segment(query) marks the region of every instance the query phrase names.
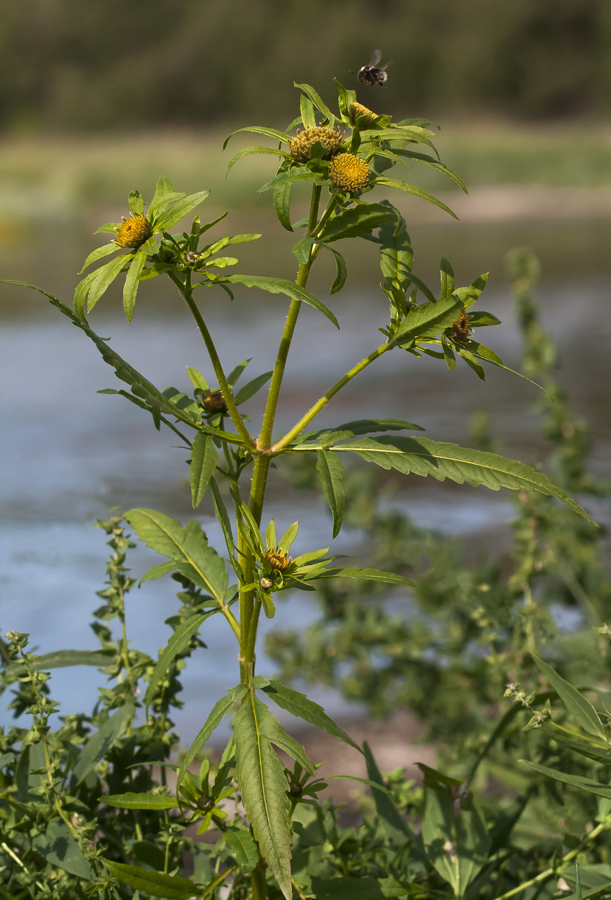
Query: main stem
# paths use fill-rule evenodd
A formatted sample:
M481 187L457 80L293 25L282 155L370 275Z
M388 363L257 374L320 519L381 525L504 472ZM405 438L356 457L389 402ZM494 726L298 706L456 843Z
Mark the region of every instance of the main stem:
M250 509L258 525L260 524L271 457L269 453L278 402L288 356L302 301L292 300L279 346L264 413L261 431L257 444L249 502ZM260 607L252 590L240 592L240 623L241 631L240 660L241 680L246 683L254 672L256 634ZM312 191L307 233L310 237L317 227L321 190L320 186L314 185ZM245 584L253 583L253 560L244 542L240 537L238 547L243 564ZM297 286L305 288L314 256L314 244L307 263L300 264L296 281Z

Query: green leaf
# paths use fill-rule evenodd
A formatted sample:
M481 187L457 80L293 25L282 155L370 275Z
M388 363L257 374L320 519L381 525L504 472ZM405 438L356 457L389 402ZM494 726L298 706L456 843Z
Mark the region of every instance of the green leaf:
M177 876L173 876L150 870L146 870L134 865L128 865L104 859L100 859L103 864L118 880L139 891L164 900L189 900L200 892L197 886L187 879Z
M331 735L338 738L362 753L362 749L326 714L322 706L307 698L304 694L287 687L278 681L271 681L269 686L264 689L274 702L283 709L297 717L324 730Z
M93 769L98 762L103 759L114 744L125 732L130 725L135 714L135 708L132 704L128 703L114 712L92 737L88 739L73 769L73 775L77 783L81 782Z
M210 190L204 190L188 196L176 201L172 207L160 215L154 226L156 232L166 232L208 197Z
M297 536L299 528L299 524L297 520L289 526L285 531L278 542L277 549L283 553L288 553Z
M348 120L348 111L351 103L356 102L356 92L352 90L346 90L336 77L334 79L334 83L338 91L338 106L343 116Z
M191 367L187 367L187 372L190 379L193 385L197 389L202 390L206 392L209 391L209 388L205 378L197 369Z
M207 741L230 709L234 702L233 696L231 693L227 696L223 697L215 704L202 728L197 735L183 761L177 780L178 786L183 781L184 774L189 766L200 752Z
M314 237L306 236L298 241L291 249L291 251L300 264L307 264L309 261L312 248L315 242Z
M339 568L335 569L325 569L321 574L316 576L317 579L326 578L348 578L365 580L407 586L414 586L414 582L396 573L386 572L372 568Z
M99 247L88 255L84 263L82 268L78 274L82 274L88 266L102 258L120 249L116 242L113 241L108 244Z
M420 306L415 306L409 309L404 321L390 341L393 345L400 345L423 334L438 334L452 325L462 311L462 305L454 294L434 302L429 302Z
M230 134L226 139L223 145L223 149L225 149L231 137L240 132L248 132L262 134L276 139L283 143L290 144L291 139L289 135L283 132L268 128L259 126L251 126L238 129Z
M176 564L174 560L170 560L170 561L162 563L149 569L139 580L139 586L145 582L151 580L156 580L176 570Z
M392 436L376 438L365 438L358 442L333 448L333 452L350 452L385 469L394 469L405 474L432 475L438 482L447 478L460 484L466 482L474 486L482 485L494 490L502 488L533 490L558 499L589 521L594 522L568 493L555 485L543 474L524 464L492 453L460 447L456 444L436 442L423 438Z
M128 204L133 215L143 215L144 211L144 201L139 191L135 189L130 192L128 199Z
M122 794L102 796L100 800L107 805L114 807L120 808L140 810L163 810L172 809L177 807L177 801L174 795L170 796L160 794L127 792Z
M203 499L206 489L215 470L218 457L218 453L211 435L202 433L198 433L195 437L192 447L192 455L190 467L190 478L192 502L193 508L197 508Z
M556 770L522 759L520 763L540 773L553 778L561 782L601 797L611 799L611 785L602 784L587 777L576 775L572 775Z
M322 449L318 451L317 469L333 518L333 539L339 534L344 516L345 496L343 476L343 467L338 457Z
M308 291L287 280L268 276L235 275L223 276L220 280L230 283L240 283L250 288L254 287L273 294L284 294L297 301L303 301L321 312L339 329L339 325L335 316L324 304Z
M486 861L490 845L490 839L487 832L484 817L470 794L458 806L458 816L456 812L458 798L449 787L440 783L434 783L425 777L425 798L422 819L422 837L428 859L442 878L450 883L457 898L464 897L467 888Z
M165 676L168 669L173 661L189 644L193 636L197 634L204 621L209 617L210 612L202 615L192 616L180 624L172 634L161 654L150 678L144 699L145 711L145 718L149 719L149 708L154 699L157 688L160 682Z
M347 267L344 258L341 253L334 248L326 244L322 244L330 253L331 251L336 263L337 274L329 292L332 295L339 292L343 287L347 278Z
M283 228L291 232L294 230L290 220L290 214L292 187L291 183L280 184L275 185L273 189L273 204L278 219Z
M253 397L267 382L273 374L273 370L258 376L243 386L234 398L236 405L240 405Z
M480 276L468 287L455 289L455 293L462 302L465 310L470 310L485 288L487 283L489 273L485 273Z
M420 161L436 169L453 180L463 191L464 193L468 193L467 187L462 179L449 167L440 161L429 155L410 150L394 148L392 153L402 158L408 158Z
M329 122L329 127L333 128L335 119L330 110L322 100L316 90L309 85L304 83L294 83L294 86L302 91L313 103Z
M41 854L51 865L58 867L81 879L91 881L94 875L90 865L83 855L78 842L70 830L67 824L62 821L57 822L53 821L48 826L45 834L40 834L34 838L32 844L37 853Z
M223 532L229 556L233 561L235 553L235 546L231 527L231 523L224 503L214 476L210 478L210 485L214 501L217 519Z
M88 287L88 292L87 309L90 314L96 304L120 273L122 269L131 259L131 253L118 255L118 257L101 267L92 273L93 277Z
M372 791L377 813L390 840L395 846L404 844L410 836L410 832L394 803L387 795L377 790ZM385 787L383 779L369 746L365 741L364 746L364 752L369 779L375 782L381 787Z
M294 167L284 171L282 171L259 188L257 193L261 193L278 186L314 180L319 175L310 169L301 167Z
M81 665L93 666L100 668L110 665L114 659L112 651L61 650L35 657L29 664L35 671L43 671L58 668ZM21 662L14 662L7 666L4 673L7 678L17 678L27 672L27 666Z
M569 885L576 888L572 895L563 895L568 900L581 900L596 895L609 888L611 884L611 865L603 863L588 865L574 865L563 871L563 875Z
M450 297L454 291L455 282L454 269L446 258L442 256L440 264L441 288L441 294L442 298Z
M144 267L147 257L147 253L145 249L140 249L134 256L130 265L125 282L123 294L123 307L128 322L131 322L134 311L140 275Z
M325 878L314 876L311 880L313 896L320 900L360 900L385 900L386 894L380 880L370 877L345 877ZM407 892L403 888L402 896Z
M406 421L388 418L390 419L368 419L356 420L327 429L301 434L291 443L298 444L308 441L317 441L323 443L333 443L339 440L345 440L358 435L376 432L408 430L425 431L422 427Z
M300 110L302 122L305 128L316 127L316 121L314 111L314 105L309 97L302 93L300 100Z
M283 765L273 749L269 740L262 732L260 717L263 709L271 716L267 709L251 691L233 720L237 767L237 777L248 819L261 852L286 899L291 900L292 894L290 859L291 832L289 823L290 803L287 794L287 782Z
M243 158L249 155L257 154L272 155L281 157L289 160L293 158L283 150L257 146L252 146L243 149L234 155L228 163L226 175L228 175L234 165Z
M255 869L259 860L257 848L256 844L249 830L231 826L224 831L223 836L230 848L234 857L244 872L249 873Z
M183 528L178 521L157 511L142 508L130 510L123 516L136 531L140 540L162 555L174 560L179 571L197 585L211 594L218 602L222 604L228 581L224 562L213 548L208 545L206 536L198 522L193 521Z
M469 314L470 325L473 327L492 326L502 324L500 319L499 319L494 315L485 311L477 311Z
M362 204L344 211L330 219L325 225L322 232L316 236L317 242L330 242L347 238L356 238L371 234L372 231L386 223L399 227L401 220L400 214L391 204L378 203L372 204Z
M448 213L456 219L459 218L447 205L419 187L411 184L382 176L378 176L370 183L405 191L429 202Z
M587 732L600 738L608 744L608 735L593 705L572 685L563 678L548 664L532 652L533 658L538 668L543 674L552 688L556 691L573 719Z
M178 197L174 196L173 185L170 179L165 176L161 176L157 182L155 192L149 208L148 214L151 221L154 221L155 217L166 208L171 199L178 199ZM186 192L180 196L182 197L186 196Z
M382 273L389 284L394 286L401 294L405 294L411 282L410 275L413 264L413 252L410 237L406 230L405 224L402 220L402 226L398 229L387 223L380 228L379 235L381 241L380 256L380 265Z

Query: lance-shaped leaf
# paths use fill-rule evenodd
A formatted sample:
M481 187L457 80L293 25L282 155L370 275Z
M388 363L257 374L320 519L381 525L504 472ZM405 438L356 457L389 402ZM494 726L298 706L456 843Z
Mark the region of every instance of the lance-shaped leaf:
M611 785L603 784L598 782L591 778L577 775L573 775L522 759L519 763L540 773L579 789L611 800Z
M197 886L189 880L179 876L173 876L150 870L145 870L138 866L125 864L104 859L100 859L104 866L121 882L145 894L165 900L189 900L200 892Z
M206 199L211 190L204 190L178 200L166 211L160 215L154 225L156 232L162 232L167 231L175 225L198 205Z
M342 877L326 878L315 876L311 878L312 894L319 900L387 900L392 897L405 896L406 890L402 887L400 893L389 892L385 883L389 879L378 879L371 877Z
M331 735L338 738L362 753L362 749L325 713L323 707L308 698L304 694L287 687L278 681L271 681L269 685L263 689L277 705L291 714L319 727Z
M219 725L237 698L234 692L243 686L239 686L235 688L227 696L223 697L215 704L202 728L197 735L183 761L178 777L177 784L180 785L188 767L200 752L212 734Z
M398 157L400 160L407 159L411 159L420 161L436 169L453 180L461 189L464 193L468 193L467 187L458 174L449 167L440 161L426 154L410 150L394 148L390 155Z
M114 744L125 732L132 721L135 714L135 707L131 704L126 704L113 713L94 735L88 739L73 769L73 775L77 783L83 780L101 759L103 759L109 750Z
M172 662L189 644L192 638L199 630L202 624L211 613L190 617L176 628L162 652L150 678L144 699L145 709L145 715L148 721L149 713L149 707L154 698L158 685L165 675Z
M49 824L45 833L37 835L32 842L34 850L45 858L51 865L56 866L86 881L91 881L94 877L94 873L89 863L83 854L77 839L70 830L67 824L62 821L54 820ZM6 897L12 896L3 891Z
M397 210L390 204L377 203L373 204L362 204L344 211L330 219L325 225L322 232L316 236L317 243L330 242L346 238L356 238L371 234L371 232L386 223L390 223L399 228L401 221L401 217Z
M356 420L329 428L313 432L303 433L293 440L292 445L300 444L306 441L315 441L325 443L333 443L339 440L345 440L358 435L377 432L409 430L424 431L425 429L418 425L403 420L389 419L368 419Z
M224 563L215 550L209 546L206 536L198 522L192 521L185 528L176 520L162 513L148 509L143 508L127 511L124 517L136 531L140 540L159 553L175 561L177 569L194 583L211 594L222 605L228 581Z
M161 794L143 793L127 792L123 794L111 795L102 796L102 802L110 806L119 808L145 810L163 810L172 809L177 807L177 801L174 795L170 796Z
M292 894L290 859L291 832L289 823L290 803L287 794L287 781L282 764L264 731L266 714L273 718L263 703L250 691L233 721L236 753L237 777L248 819L261 852L286 899L291 900Z
M288 134L270 128L259 126L248 126L236 130L229 135L224 142L223 149L225 149L231 137L240 132L246 132L262 134L276 139L283 143L290 144L291 139Z
M412 194L436 206L449 214L456 219L459 217L445 204L437 198L417 186L404 182L382 176L378 176L373 183L378 185L392 188L404 191Z
M453 268L449 262L445 257L442 257L440 264L441 297L443 298L450 297L454 291L455 281L455 277Z
M429 302L420 306L414 306L408 312L403 323L391 339L390 343L394 345L403 345L424 334L438 334L452 325L462 311L462 304L454 294L434 302Z
M378 233L381 241L380 256L380 266L386 281L384 289L388 292L392 285L404 298L411 281L409 276L413 265L413 252L409 235L406 230L404 221L398 229L388 224L383 224Z
M378 815L382 821L385 830L390 840L395 846L404 844L410 838L410 831L391 798L385 793L375 789L372 793ZM381 787L385 787L384 782L369 745L365 741L364 746L364 752L369 779L375 782Z
M284 171L282 171L273 178L267 182L258 189L257 193L261 193L281 185L298 183L313 180L318 177L318 173L306 168L295 167Z
M274 371L269 371L253 379L241 388L234 398L236 405L240 405L253 397L267 382L271 377Z
M335 260L337 274L329 292L332 295L340 291L343 287L347 278L347 267L344 258L340 252L327 244L323 244L326 248L333 256Z
M243 149L234 155L229 162L227 168L227 176L233 166L244 157L255 154L272 155L281 157L287 159L293 159L286 152L281 150L258 146L252 146Z
M44 671L57 668L84 665L102 668L110 665L114 660L113 651L60 650L35 657L29 664L35 671ZM13 662L6 667L4 673L7 678L15 678L20 677L28 671L24 662Z
M321 301L308 291L287 280L268 276L235 275L225 276L217 280L234 284L240 283L250 288L258 288L272 294L284 294L293 300L305 302L322 313L339 329L339 325L335 316Z
M88 283L87 300L87 311L91 312L99 300L117 277L124 266L131 261L131 254L122 254L98 269L94 272L92 280Z
M253 871L258 864L259 858L256 844L249 830L248 829L230 826L224 831L223 836L226 842L229 846L233 855L243 871L248 873Z
M336 455L322 449L318 451L317 469L333 518L333 539L338 535L343 521L345 502L345 495L342 464Z
M608 735L594 706L572 685L563 678L548 664L536 655L531 654L537 666L547 680L549 684L557 693L575 722L579 724L585 731L602 739L606 744L608 741Z
M292 189L291 183L276 184L273 189L273 204L278 219L283 228L291 232L293 231L293 227L291 223L290 216Z
M110 243L97 248L88 255L84 263L82 268L78 274L82 274L88 266L102 258L120 249L118 244L114 241L110 242Z
M331 452L350 452L385 469L394 469L405 474L432 475L438 482L447 478L460 484L466 482L474 486L482 485L494 490L504 487L516 490L532 490L554 497L591 522L591 518L568 493L555 485L543 474L524 464L492 453L465 448L449 443L435 442L425 438L390 436L376 438L364 438L357 442L333 448Z
M211 478L215 471L218 454L211 435L202 433L198 433L195 437L192 447L192 455L190 467L190 476L192 503L193 508L197 508L201 502Z
M301 90L304 94L308 96L313 103L328 121L329 123L329 127L333 128L334 124L335 118L331 111L321 98L314 88L307 84L303 83L294 83L295 87Z
M323 578L344 578L365 580L407 586L414 586L414 582L396 573L386 572L372 568L357 568L348 567L342 568L326 569L316 576L317 580Z
M145 264L147 257L147 253L145 249L141 249L134 255L129 268L125 282L123 294L123 307L128 322L131 322L133 316L137 294L139 279Z

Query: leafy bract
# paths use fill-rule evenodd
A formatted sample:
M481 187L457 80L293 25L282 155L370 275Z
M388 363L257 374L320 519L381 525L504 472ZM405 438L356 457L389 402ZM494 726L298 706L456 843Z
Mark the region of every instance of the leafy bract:
M276 704L289 713L321 728L331 735L340 739L362 753L361 749L325 712L322 706L307 698L304 694L287 687L280 682L272 680L268 686L263 689L273 699Z
M385 469L394 469L405 474L431 475L440 482L447 478L460 484L466 482L474 486L482 485L494 490L502 488L533 490L558 499L592 523L591 518L568 493L555 485L544 475L524 464L493 453L464 448L455 444L436 442L425 438L405 437L385 435L379 438L365 438L353 443L334 447L331 452L350 452Z
M289 821L290 805L286 789L287 784L283 766L264 731L267 716L273 718L264 704L250 691L245 701L234 718L233 722L236 753L237 777L248 819L262 855L270 868L286 900L292 900L290 857L291 833Z
M176 563L176 569L195 584L211 594L222 605L228 581L224 563L213 548L209 546L206 536L198 522L192 521L184 528L178 521L162 513L148 509L142 508L129 510L124 517L136 531L140 540L162 555L168 557Z
M435 302L429 302L420 306L413 306L408 312L402 324L392 336L390 344L402 346L412 345L417 338L425 334L438 334L450 326L459 316L462 311L462 304L454 293Z

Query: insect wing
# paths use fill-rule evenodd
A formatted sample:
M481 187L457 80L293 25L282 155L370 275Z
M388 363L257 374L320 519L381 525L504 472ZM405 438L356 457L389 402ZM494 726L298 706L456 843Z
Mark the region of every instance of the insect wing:
M377 49L373 50L371 59L368 65L369 67L373 68L377 67L381 59L382 55L381 51Z

